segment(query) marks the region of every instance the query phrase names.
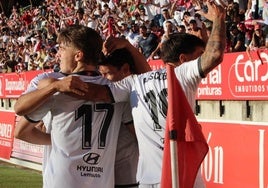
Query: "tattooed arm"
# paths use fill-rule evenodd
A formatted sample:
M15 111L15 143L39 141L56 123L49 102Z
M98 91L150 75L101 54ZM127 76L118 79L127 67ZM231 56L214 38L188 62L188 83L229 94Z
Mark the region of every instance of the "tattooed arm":
M223 61L224 52L226 44L226 26L225 21L226 13L224 8L215 4L215 3L207 1L208 11L207 13L202 13L202 15L213 22L213 24L212 31L207 43L206 48L204 52L201 57L201 67L205 77L212 69L213 69Z

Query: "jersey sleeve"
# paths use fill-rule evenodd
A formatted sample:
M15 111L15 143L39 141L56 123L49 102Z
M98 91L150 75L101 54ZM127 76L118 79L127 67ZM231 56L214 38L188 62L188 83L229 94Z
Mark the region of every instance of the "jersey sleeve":
M196 91L196 89L201 81L202 77L201 77L198 63L200 63L201 62L197 59L189 62L187 62L179 66L175 69L175 73L177 78L180 82L180 83L183 87L187 87L193 91Z
M44 116L49 112L52 107L53 103L54 104L53 100L54 102L54 96L51 96L45 103L38 108L32 112L26 115L25 116L26 119L31 122L38 122L44 118L42 117L46 117Z
M114 101L117 102L128 102L129 100L130 94L132 89L133 83L134 82L133 75L131 75L117 82L111 83L108 85L113 96Z
M43 79L48 78L48 74L47 73L44 73L40 74L33 78L30 83L28 87L23 93L24 94L31 92L37 89L39 81Z
M43 79L50 78L60 78L65 76L61 73L59 72L55 72L47 73L49 72L45 72L43 73L42 73L33 78L30 83L25 92L22 93L24 94L28 93L37 89L39 81Z
M188 101L192 108L193 109L194 109L195 103L195 98L198 87L200 82L201 82L202 78L199 71L199 67L198 63L200 62L197 58L196 60L185 63L181 65L175 69L175 73L177 78L180 83L181 86L187 97Z

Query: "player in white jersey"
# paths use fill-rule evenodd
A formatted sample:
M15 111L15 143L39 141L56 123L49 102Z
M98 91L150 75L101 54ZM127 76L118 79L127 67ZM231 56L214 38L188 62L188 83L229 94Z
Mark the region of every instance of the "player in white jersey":
M145 188L160 187L161 179L161 171L163 151L164 134L165 130L167 106L167 77L165 68L160 70L154 71L139 75L132 75L118 82L109 84L110 89L99 85L89 85L89 91L86 97L97 101L117 102L130 100L136 133L138 141L140 158L139 159L137 179L140 183L139 187ZM225 11L223 7L218 6L213 2L207 2L208 6L208 13L203 14L213 22L212 32L205 47L204 42L195 36L187 34L182 34L178 33L170 35L169 39L164 43L161 49L162 54L161 57L164 62L175 66L175 73L185 93L190 104L193 108L198 85L202 79L214 68L222 62L224 53L225 43L226 34L225 25ZM201 188L205 186L199 171L195 183L195 188ZM97 89L101 94L97 95L93 93ZM110 91L114 95L111 99Z
M36 90L37 86L37 83L41 80L45 78L57 78L65 75L61 73L43 73L31 81L31 87L27 90L30 92L26 95L22 95L17 102L15 106L15 112L20 115L31 112L41 105L45 102L48 96L50 96L57 91L66 92L70 93L81 94L81 91L85 90L85 84L77 77L67 77L59 81L55 84L51 84L52 86L44 89ZM16 132L17 136L26 141L38 144L50 144L50 136L46 143L44 140L48 134L41 134L41 131L36 132L34 126L35 124L28 122L28 126L31 130L25 135L24 133L26 128L25 125L19 125L23 122L19 122L18 126L16 128ZM89 66L86 67L78 62L71 62L72 64L77 65L78 68L70 66L70 62L66 61L63 56L61 59L61 70L67 74L79 72L82 73L86 73L87 68L95 70L95 67ZM139 59L143 60L143 56L132 46L128 46L128 50L135 56L137 61L139 62ZM88 44L93 44L98 43L95 41L91 42L85 41ZM97 53L93 53L95 51L94 49L91 55L92 55ZM65 52L65 56L70 54ZM104 187L101 185L97 185L95 186ZM145 68L142 68L138 71L141 71ZM80 42L82 40L74 40ZM113 162L112 157L110 162ZM24 121L26 121L23 117ZM124 111L127 112L127 110Z
M117 141L121 121L126 107L125 103L119 103L114 105L102 103L95 103L84 100L80 100L62 93L56 93L47 100L46 104L37 109L33 112L27 115L28 118L35 121L40 120L50 111L52 115L52 124L51 136L52 148L45 172L44 177L44 187L103 187L114 187L114 165ZM96 83L107 83L107 81L101 77L91 77L85 76L86 80ZM132 116L123 118L123 122L127 123L132 120Z
M30 113L26 116L31 120L38 121L45 117L49 111L52 116L51 127L52 125L51 135L52 149L47 164L44 176L44 187L114 187L114 164L117 139L123 112L125 111L126 104L124 103L114 105L102 103L95 103L88 101L76 99L67 93L57 92L61 91L80 93L67 84L78 79L85 79L82 81L89 81L101 84L109 82L100 76L93 76L91 71L92 76L68 77L55 81L51 84L39 90L44 93L44 101ZM60 47L59 56L61 60L61 69L66 73L79 72L87 70L91 66L92 71L96 70L96 65L102 46L102 42L100 37L94 30L81 26L73 26L61 32L59 37ZM43 143L47 144L47 140L41 140L48 134L44 134L35 140L37 143ZM132 120L132 116L123 118L124 124ZM41 131L36 135L42 135Z
M138 75L129 76L123 80L111 85L110 86L115 102L126 101L130 98L136 134L138 141L140 155L138 169L137 179L141 185L146 184L155 184L160 183L161 175L164 140L167 109L167 78L166 69L161 69L159 70ZM188 62L176 68L176 74L183 83L184 92L194 92L197 88L201 78L197 63L198 59L191 62ZM193 95L187 95L188 98L194 99ZM192 70L190 71L184 71L186 70Z
M136 139L135 132L133 125L128 125L122 124L120 129L117 146L115 165L115 188L123 187L128 188L137 188L138 186L136 179L137 167L139 154L138 151L138 144ZM102 75L106 78L112 81L118 81L131 74L135 73L134 66L134 61L130 53L127 49L123 48L116 50L105 58L104 60L99 63L99 70ZM131 109L129 105L129 112L131 112Z

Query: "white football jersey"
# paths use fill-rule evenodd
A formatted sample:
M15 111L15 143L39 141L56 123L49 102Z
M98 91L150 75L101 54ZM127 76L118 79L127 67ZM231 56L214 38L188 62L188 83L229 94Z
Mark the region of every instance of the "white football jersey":
M48 99L46 103L33 112L26 116L33 121L41 120L49 111L52 116L51 128L52 149L47 164L44 176L44 187L48 188L59 187L82 187L97 187L114 188L114 165L117 142L121 122L126 123L132 121L131 115L122 120L123 114L126 110L126 103L109 104L103 103L94 103L90 101L80 100L62 93L56 93ZM108 80L98 76L93 77L89 76L79 76L83 81L101 84L107 84Z
M32 79L27 89L23 94L25 94L35 90L37 90L39 81L46 78L60 78L64 76L62 73L58 72L45 72L38 75ZM42 162L42 173L45 174L46 174L47 163L48 163L51 151L51 145L44 145L43 157ZM52 117L50 112L48 113L47 113L45 117L42 119L46 128L46 133L51 133L51 125ZM45 182L43 177L43 184Z
M142 184L153 184L160 183L161 179L162 163L165 130L167 109L167 79L166 68L149 72L139 75L132 75L118 82L109 84L109 86L113 95L115 103L116 102L128 101L130 99L136 134L138 140L139 152L139 158L137 180ZM194 60L183 64L176 68L175 71L177 77L180 82L185 93L192 107L194 106L195 96L198 85L201 80L201 78L198 67L198 60Z
M37 89L39 81L46 78L61 78L65 76L65 75L59 72L45 72L40 74L39 74L31 80L31 81L27 89L23 94L26 93L28 93Z

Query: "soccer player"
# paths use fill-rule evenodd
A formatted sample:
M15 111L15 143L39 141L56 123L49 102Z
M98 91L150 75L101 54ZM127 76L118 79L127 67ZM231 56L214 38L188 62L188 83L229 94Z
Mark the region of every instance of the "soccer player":
M96 73L96 66L101 54L102 44L102 40L97 32L89 28L80 25L69 27L62 31L58 37L59 47L58 55L61 62L61 71L66 74L74 74L78 76L66 77L59 80L54 80L51 84L31 93L41 93L41 95L36 95L41 104L34 108L32 112L27 114L25 118L30 121L32 126L43 118L49 113L51 113L51 141L52 145L50 155L48 159L45 172L43 175L44 183L43 187L108 187L114 187L114 165L117 140L121 122L126 123L133 121L131 115L123 118L123 114L127 107L125 103L117 104L95 103L88 101L74 98L73 95L81 93L87 86L80 80L102 84L107 84L108 80ZM29 138L40 144L49 144L47 134L40 131ZM57 78L64 76L62 73L55 73L54 78ZM53 78L50 74L43 74L42 78L48 77ZM72 83L77 83L75 88L72 87ZM18 127L17 133L19 136L20 132ZM32 98L33 102L38 99ZM36 81L42 79L37 77ZM20 127L20 123L16 126ZM25 122L25 119L20 120Z
M96 101L119 102L130 100L136 135L138 140L139 152L139 158L137 178L140 188L156 188L160 187L161 179L162 162L164 142L164 135L166 122L167 104L167 79L166 68L138 75L131 75L120 81L115 83L111 83L108 88L103 86L91 84L89 86L89 91L86 95L86 97ZM225 23L225 9L212 2L207 1L208 11L209 12L202 14L213 22L213 26L211 34L206 44L199 38L193 35L177 33L170 35L169 39L162 44L161 51L161 57L163 61L175 67L175 74L183 89L191 106L193 107L198 86L202 79L214 68L222 62L225 48L225 40L226 36ZM205 186L199 171L195 183L195 188L201 188ZM107 40L107 46L110 46L109 42Z
M122 124L120 129L117 146L115 162L115 188L123 187L128 188L137 188L138 184L136 180L137 167L139 154L138 151L138 144L136 138L134 129L133 124L126 125ZM99 63L99 71L102 75L104 77L112 81L118 81L134 73L135 71L134 65L134 61L130 53L127 49L123 48L122 49L118 49L114 51L109 55L105 59ZM129 105L129 112L131 112L131 109ZM118 39L116 43L118 44Z

